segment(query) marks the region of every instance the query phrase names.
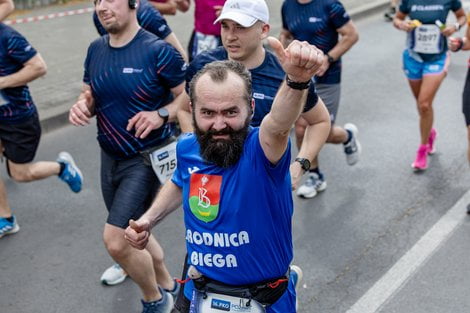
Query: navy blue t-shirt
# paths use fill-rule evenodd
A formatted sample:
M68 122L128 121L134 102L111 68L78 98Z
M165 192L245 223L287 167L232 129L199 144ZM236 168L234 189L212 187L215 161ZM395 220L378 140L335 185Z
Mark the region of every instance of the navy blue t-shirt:
M137 17L139 25L146 30L154 34L160 38L165 39L172 31L163 17L158 10L153 7L147 0L140 0L137 9ZM107 34L107 32L101 24L95 11L93 15L93 20L96 28L98 32L101 36Z
M172 134L173 128L171 124L166 124L162 127L153 131L144 139L135 138L135 128L128 132L126 128L129 119L139 112L144 111L155 111L172 101L173 97L170 89L184 82L186 65L180 54L170 45L147 31L140 29L134 39L123 47L116 48L109 46L109 35L102 36L93 42L89 48L85 63L84 83L90 85L95 102L98 130L98 141L102 149L117 159L123 159L133 157L140 151L159 145Z
M435 25L436 20L438 20L445 25L448 14L451 9L454 12L462 8L462 4L460 0L435 0L431 2L424 0L402 0L398 10L408 15L410 19L418 19L422 24ZM419 57L424 61L431 62L440 58L448 50L447 43L447 39L440 33L439 47L440 53L432 54L428 54L418 53ZM415 43L415 35L416 29L415 29L407 34L407 47L411 50Z
M294 38L300 41L306 41L320 49L326 54L337 44L339 36L337 30L346 24L350 19L342 4L336 0L315 0L309 3L301 4L296 0L284 0L281 11L283 28L287 30L292 34ZM315 77L316 82L322 84L335 84L340 83L341 77L341 57L335 62L330 64L329 68L322 77Z
M21 70L26 63L38 53L27 41L22 35L12 28L0 22L0 76L5 76L13 74ZM37 110L30 94L28 85L10 88L0 89L0 122L5 123L14 123L20 122L31 116Z
M285 73L275 55L266 50L266 55L262 64L256 68L250 70L252 79L252 85L253 97L255 101L255 111L251 123L252 126L259 126L262 120L270 111L275 96L285 77ZM215 61L228 60L228 55L223 46L212 50L203 52L195 57L188 67L186 75L186 82L189 83L195 74L207 64ZM305 107L308 110L315 106L318 100L318 96L315 90L314 84L312 82ZM185 86L188 88L188 84Z

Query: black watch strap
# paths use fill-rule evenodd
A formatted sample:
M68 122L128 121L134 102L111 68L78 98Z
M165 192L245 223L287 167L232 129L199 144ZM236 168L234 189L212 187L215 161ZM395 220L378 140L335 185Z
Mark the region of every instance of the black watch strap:
M311 79L306 82L298 82L292 81L287 75L286 78L286 85L293 89L300 90L308 89L310 87Z
M167 109L165 108L161 108L157 110L158 115L163 119L165 125L168 122L169 118L169 113Z
M297 157L295 160L295 161L300 163L303 170L307 172L310 168L311 163L310 162L308 159L304 158Z
M335 59L328 54L326 54L327 58L327 60L330 64L335 62Z

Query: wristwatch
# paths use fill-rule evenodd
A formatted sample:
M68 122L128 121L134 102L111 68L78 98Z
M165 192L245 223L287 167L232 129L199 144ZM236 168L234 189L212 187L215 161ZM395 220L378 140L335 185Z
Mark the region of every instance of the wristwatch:
M309 170L310 169L310 165L311 165L309 160L305 158L299 158L299 157L295 159L295 161L300 163L301 165L301 167L305 172Z
M327 53L327 55L326 53L328 63L330 63L330 64L335 62L335 59L332 57Z
M168 121L169 117L169 113L167 109L163 107L163 108L158 109L157 112L159 116L163 119L165 125Z

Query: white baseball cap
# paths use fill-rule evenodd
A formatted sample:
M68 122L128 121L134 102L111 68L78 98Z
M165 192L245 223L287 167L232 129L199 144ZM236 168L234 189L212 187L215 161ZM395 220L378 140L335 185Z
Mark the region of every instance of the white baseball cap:
M265 23L269 23L269 10L265 1L263 0L227 0L224 5L221 13L219 17L215 20L214 24L222 20L227 19L232 20L244 27L250 27L256 23L259 20Z

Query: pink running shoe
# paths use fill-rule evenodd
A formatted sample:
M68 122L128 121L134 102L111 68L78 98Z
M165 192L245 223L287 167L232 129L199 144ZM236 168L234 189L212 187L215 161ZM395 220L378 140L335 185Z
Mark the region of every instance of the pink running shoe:
M436 151L435 142L437 135L437 131L433 128L432 127L428 140L428 145L427 143L428 149L427 153L430 155L434 154Z
M412 163L412 167L416 170L425 170L427 167L427 158L428 150L428 146L427 144L425 145L420 145L419 150L418 148L416 157L415 161Z

